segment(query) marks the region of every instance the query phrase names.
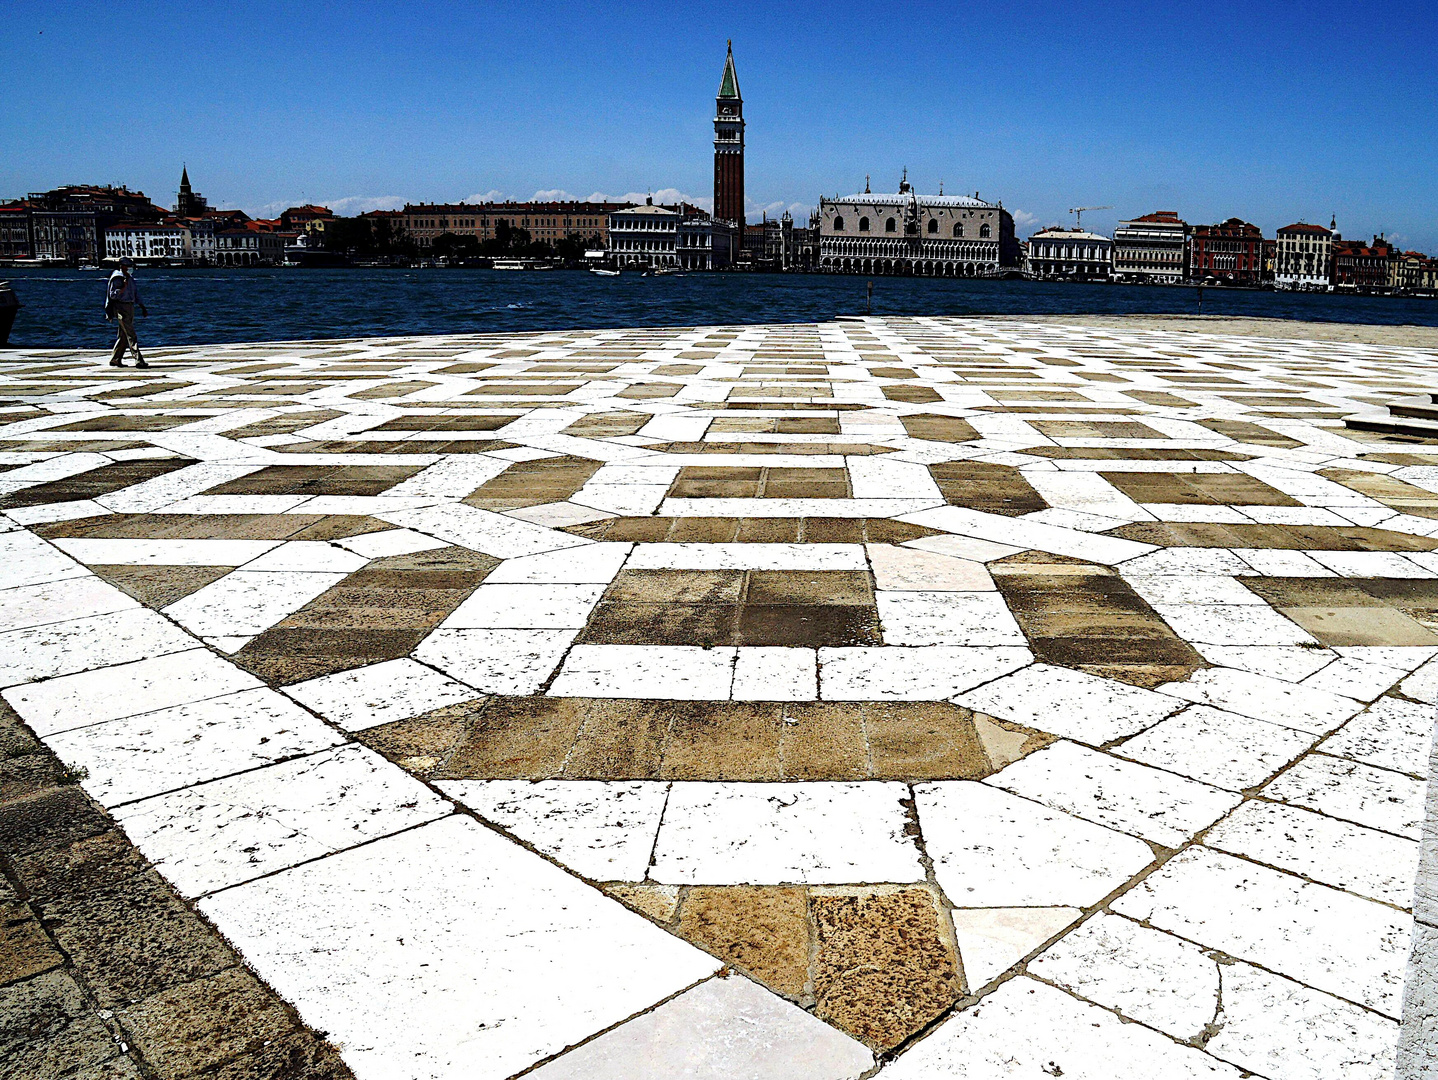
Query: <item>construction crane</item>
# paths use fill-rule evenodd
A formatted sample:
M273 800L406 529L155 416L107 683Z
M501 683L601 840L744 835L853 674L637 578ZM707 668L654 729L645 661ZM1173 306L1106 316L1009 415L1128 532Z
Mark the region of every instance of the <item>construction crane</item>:
M1076 214L1076 227L1081 230L1082 227L1081 218L1082 213L1088 211L1112 209L1112 206L1092 206L1088 207L1070 208L1068 212Z

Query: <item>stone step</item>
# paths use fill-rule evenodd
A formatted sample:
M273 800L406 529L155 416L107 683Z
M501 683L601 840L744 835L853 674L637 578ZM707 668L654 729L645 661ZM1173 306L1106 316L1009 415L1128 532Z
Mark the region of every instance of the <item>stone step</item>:
M1433 394L1425 396L1406 398L1389 403L1387 407L1391 415L1399 417L1438 421L1438 404L1433 401Z
M1438 418L1430 419L1397 415L1381 412L1353 414L1344 418L1344 424L1350 429L1428 439L1438 440Z

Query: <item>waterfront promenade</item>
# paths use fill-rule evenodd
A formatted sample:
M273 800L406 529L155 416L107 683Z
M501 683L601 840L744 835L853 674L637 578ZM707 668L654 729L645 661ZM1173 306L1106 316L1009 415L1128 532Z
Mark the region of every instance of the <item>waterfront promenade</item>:
M154 349L149 372L99 367L97 351L0 353L0 903L0 1050L26 1075L398 1078L957 1077L1388 1079L1420 1076L1421 1032L1438 1022L1438 975L1408 957L1438 953L1438 807L1425 808L1438 677L1438 444L1346 430L1343 416L1438 388L1438 352L1364 328L1289 337L1125 321L894 317L805 324L375 338Z

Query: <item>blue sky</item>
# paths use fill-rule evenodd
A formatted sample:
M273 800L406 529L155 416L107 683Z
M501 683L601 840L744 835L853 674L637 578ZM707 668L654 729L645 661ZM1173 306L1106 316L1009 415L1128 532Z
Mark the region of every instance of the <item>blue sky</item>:
M1383 231L1410 247L1438 251L1438 4L1408 2L1014 3L609 4L474 2L313 4L6 0L0 35L0 197L72 182L125 182L170 205L182 163L212 203L268 212L299 201L325 202L342 211L490 194L680 192L703 203L711 193L710 121L727 37L733 37L748 123L747 186L750 212L812 206L821 194L894 188L904 165L920 190L977 191L1015 211L1021 236L1044 224L1070 221L1069 206L1113 204L1084 218L1107 232L1118 219L1163 207L1199 223L1240 215L1264 227L1336 217L1347 237Z

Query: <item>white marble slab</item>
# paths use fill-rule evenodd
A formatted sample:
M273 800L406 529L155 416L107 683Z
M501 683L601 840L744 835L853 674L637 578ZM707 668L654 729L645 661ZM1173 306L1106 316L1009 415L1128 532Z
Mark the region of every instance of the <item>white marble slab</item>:
M933 874L953 904L960 907L1089 907L1154 861L1152 850L1143 841L974 781L948 781L915 786L914 793L927 852L933 863Z
M645 878L670 785L664 782L457 780L438 783L444 793L576 873L596 881L641 882Z
M196 897L443 817L452 812L452 805L366 747L347 745L120 806L112 813L133 842L184 896Z
M71 768L84 771L83 787L98 801L110 807L338 745L344 737L273 690L252 689L50 735L46 743Z
M303 1019L345 1046L345 1058L360 1077L464 1076L480 1080L502 1080L643 1011L712 974L721 964L541 859L463 816L453 817L221 893L201 903L201 908L275 991L295 1005ZM485 948L475 948L475 927L485 927ZM317 933L326 947L316 954Z
M925 879L917 848L905 830L907 819L902 802L908 795L903 784L880 782L815 782L781 784L676 782L672 788L656 842L650 879L672 884L833 884L859 882L913 882Z

